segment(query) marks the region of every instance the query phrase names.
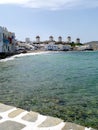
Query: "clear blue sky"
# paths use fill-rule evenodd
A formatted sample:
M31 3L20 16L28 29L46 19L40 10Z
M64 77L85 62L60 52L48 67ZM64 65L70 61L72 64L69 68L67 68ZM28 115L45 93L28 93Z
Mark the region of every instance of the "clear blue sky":
M48 40L49 35L53 35L56 40L58 36L62 36L64 41L69 35L72 37L72 41L76 41L74 40L79 37L83 43L86 42L96 40L98 41L98 0L47 0L47 3L46 0L34 0L37 1L31 0L1 0L0 5L0 26L4 26L8 28L9 31L11 31L15 32L17 40L25 40L25 37L30 37L31 40L35 40L36 35L39 35L41 38L41 40Z

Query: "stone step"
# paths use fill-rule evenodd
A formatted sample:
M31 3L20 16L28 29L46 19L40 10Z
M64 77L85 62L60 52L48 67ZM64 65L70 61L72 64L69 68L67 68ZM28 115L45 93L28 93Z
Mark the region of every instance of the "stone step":
M0 130L95 130L91 128L87 128L73 123L68 122L64 122L64 121L58 118L51 117L49 116L45 116L38 113L32 111L28 112L29 111L24 110L14 107L6 105L0 103Z

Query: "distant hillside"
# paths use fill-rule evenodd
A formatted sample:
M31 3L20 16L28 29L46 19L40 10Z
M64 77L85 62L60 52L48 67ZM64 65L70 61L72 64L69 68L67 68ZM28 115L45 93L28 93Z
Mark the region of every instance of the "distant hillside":
M98 50L98 41L92 41L90 42L84 43L84 45L90 45L90 49L91 48L94 50Z
M92 42L83 43L86 44L98 44L98 41L90 41Z

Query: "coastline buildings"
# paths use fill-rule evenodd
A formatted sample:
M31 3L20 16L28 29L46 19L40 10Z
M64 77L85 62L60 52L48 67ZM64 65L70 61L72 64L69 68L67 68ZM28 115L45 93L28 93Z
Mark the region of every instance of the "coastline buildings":
M58 51L62 51L77 50L88 49L91 47L85 46L80 42L80 38L76 38L75 42L72 42L71 40L71 36L69 36L67 37L67 41L63 41L62 38L62 36L58 36L58 37L57 41L53 39L55 38L51 35L48 40L44 41L40 41L40 36L36 36L34 42L30 40L30 38L29 37L25 38L25 42L17 41L17 45L16 42L15 37L15 33L11 32L8 31L7 28L3 27L0 26L0 53L9 53L20 52L18 53L23 52L27 52L33 50L40 50L47 51L45 50Z
M15 33L11 32L8 31L7 28L3 27L0 26L0 53L11 53L15 52L15 44L16 42L15 37Z
M36 36L36 41L31 44L35 47L35 50L43 50L47 51L45 50L54 51L68 51L76 49L75 47L77 44L77 42L80 46L80 39L78 38L77 37L76 42L71 42L71 37L69 36L67 37L67 41L65 42L66 41L62 41L62 37L60 36L59 36L57 41L55 41L53 36L49 36L49 40L43 41L44 42L40 41L40 36Z

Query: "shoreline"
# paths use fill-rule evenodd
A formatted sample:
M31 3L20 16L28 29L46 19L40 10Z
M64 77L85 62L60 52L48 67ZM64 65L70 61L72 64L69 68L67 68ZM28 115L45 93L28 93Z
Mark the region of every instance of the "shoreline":
M33 55L37 55L50 53L50 51L40 51L36 50L38 51L29 51L25 53L17 53L5 54L7 55L3 58L0 57L0 62L5 62L10 60L14 60L15 58L27 56Z
M58 53L58 52L87 52L87 51L45 51L45 50L33 50L33 51L26 51L26 52L16 52L16 53L0 53L0 62L2 62L3 61L4 62L4 61L12 60L18 57L23 57L23 56L30 56L30 55L40 55L40 54L48 54L48 53ZM89 51L88 51L89 52Z

